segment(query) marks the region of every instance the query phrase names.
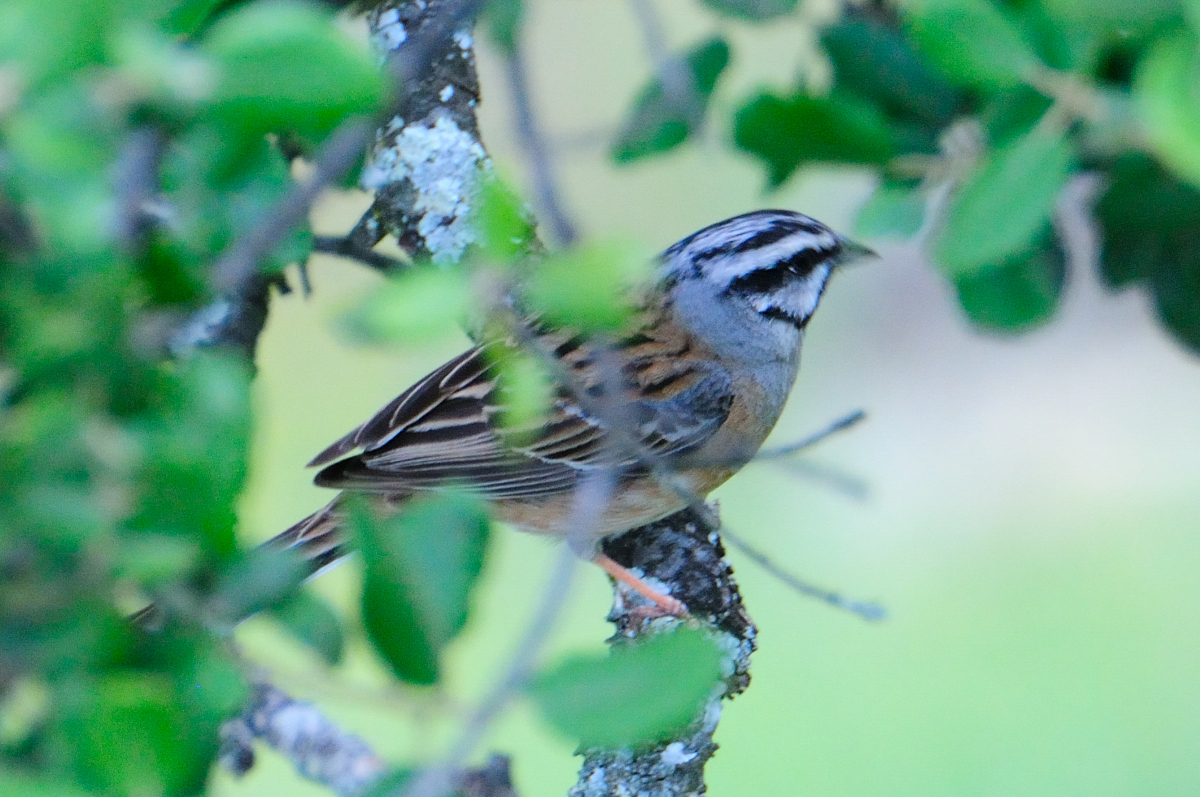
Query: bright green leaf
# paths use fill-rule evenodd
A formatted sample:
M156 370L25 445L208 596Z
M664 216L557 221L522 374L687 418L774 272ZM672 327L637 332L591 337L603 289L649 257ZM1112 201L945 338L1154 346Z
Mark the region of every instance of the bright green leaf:
M499 370L499 404L503 408L500 420L502 426L518 434L527 433L540 428L555 397L554 381L546 365L537 356L506 349L496 366Z
M1006 13L991 0L908 0L902 8L907 29L918 49L949 78L959 84L987 89L1007 88L1019 85L1040 66L1040 61L1025 33Z
M718 13L732 17L754 21L762 21L789 14L795 10L798 0L703 0L704 4Z
M82 788L65 780L37 777L0 768L0 793L8 797L93 797L90 793Z
M583 745L614 747L653 741L681 728L697 717L705 700L711 696L720 678L721 653L710 637L682 627L671 633L655 636L643 642L617 648L608 656L577 656L536 677L528 689L549 724Z
M451 333L466 319L470 305L471 293L467 275L457 269L415 268L392 277L382 286L369 295L345 320L346 327L355 337L372 342L428 340Z
M1200 185L1200 60L1197 56L1197 38L1191 34L1180 33L1156 42L1138 67L1133 88L1138 110L1155 152L1168 167L1194 184Z
M317 7L292 0L261 0L229 13L213 26L204 40L204 51L211 55L220 73L213 97L215 113L231 128L250 138L271 131L290 129L311 137L323 137L350 114L372 113L378 108L384 93L381 74L365 49L355 44L335 26L330 15Z
M735 118L734 139L737 146L763 160L767 166L769 186L778 187L801 165L811 162L837 162L861 164L882 164L897 153L889 124L875 107L852 95L836 91L828 97L811 97L802 93L787 97L762 93L738 111Z
M1044 323L1053 315L1064 283L1065 263L1061 250L1047 231L1041 244L1032 251L1012 258L1002 264L959 276L955 281L959 301L970 320L977 326L1000 332L1021 332Z
M338 616L326 602L305 588L294 592L270 610L270 614L294 636L318 654L327 664L334 665L341 661L345 646L343 630Z
M458 633L466 622L470 592L482 568L490 521L481 502L460 493L419 495L407 501L399 515L379 519L363 501L353 512L355 535L364 563L362 606L364 622L373 644L401 679L418 684L433 684L439 675L438 654Z
M612 244L589 246L555 254L538 263L529 278L526 295L532 308L553 322L583 330L615 330L625 323L631 314L630 298L649 272L649 260L631 248Z
M536 233L528 206L509 184L497 177L482 182L478 199L475 208L475 223L482 241L482 247L487 257L498 262L508 262L527 254L536 247Z
M1179 0L1042 0L1048 15L1057 20L1061 27L1069 29L1078 27L1110 30L1124 35L1137 34L1150 29L1155 25L1178 16L1180 8Z
M945 222L933 247L934 258L943 272L955 279L1000 265L1011 257L1027 250L1049 222L1057 196L1068 179L1074 158L1073 147L1064 133L1052 133L1036 127L1026 135L993 153L962 186L952 198Z
M627 163L649 155L665 152L683 143L696 125L703 119L718 78L729 63L729 46L723 39L713 38L692 49L685 58L691 84L684 96L666 93L661 77L654 78L639 94L612 148L612 156L617 163Z
M105 44L114 20L115 0L92 0L83 3L70 0L8 0L0 5L0 63L15 64L23 78L35 86L45 81L60 79L71 72L102 60L105 53Z

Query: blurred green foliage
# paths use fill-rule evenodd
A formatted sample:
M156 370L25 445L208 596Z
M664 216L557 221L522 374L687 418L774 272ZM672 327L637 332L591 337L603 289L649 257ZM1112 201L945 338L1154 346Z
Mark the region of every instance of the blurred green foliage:
M780 185L807 163L863 165L877 173L881 186L860 217L860 232L907 238L921 232L938 267L954 285L968 319L996 331L1027 329L1052 318L1063 281L1065 257L1051 224L1057 197L1074 174L1096 174L1105 188L1098 217L1105 247L1103 274L1112 285L1143 284L1153 293L1164 325L1185 345L1200 351L1200 260L1192 247L1162 247L1163 241L1190 241L1196 207L1191 190L1200 183L1200 12L1191 0L875 0L843 6L835 20L820 24L820 43L833 72L831 85L803 73L792 87L758 89L739 100L732 121L733 144L762 162L770 189ZM758 20L793 12L793 3L704 2L722 16ZM698 121L651 146L627 147L624 132L613 150L616 161L626 162L664 151L694 134ZM1142 199L1170 195L1169 214L1135 207ZM645 114L646 93L636 101L630 118ZM704 116L707 93L692 117ZM1132 162L1143 164L1136 179L1130 173Z

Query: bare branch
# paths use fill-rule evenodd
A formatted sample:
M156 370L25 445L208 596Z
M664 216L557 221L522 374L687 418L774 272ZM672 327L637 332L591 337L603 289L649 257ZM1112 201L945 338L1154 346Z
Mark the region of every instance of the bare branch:
M790 456L812 447L838 432L848 429L866 419L866 414L864 410L859 409L833 422L826 427L798 441L778 447L760 451L754 458L755 461L773 459Z
M528 83L527 66L519 40L505 60L511 88L518 138L529 160L537 203L547 220L550 232L560 246L571 246L578 238L577 229L565 210L561 196L554 178L553 165L547 144L538 124Z
M369 249L363 249L359 247L351 236L336 237L328 236L315 236L313 240L313 251L352 259L386 273L404 269L409 265L407 261L397 258Z
M674 55L669 49L661 20L651 0L630 0L631 7L642 30L646 45L663 87L663 92L668 104L686 118L692 126L699 126L703 120L702 103L698 101L698 93L692 73L685 60Z

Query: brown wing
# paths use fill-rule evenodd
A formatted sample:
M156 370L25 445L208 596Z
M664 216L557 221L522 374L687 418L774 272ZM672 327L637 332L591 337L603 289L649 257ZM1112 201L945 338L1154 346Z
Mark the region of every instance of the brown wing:
M360 427L322 452L310 465L323 465L360 447L363 452L325 467L315 479L318 485L365 492L398 493L462 485L489 498L530 498L572 491L581 472L601 466L636 467L637 456L613 453L606 445L606 425L588 413L563 390L533 443L518 443L514 435L493 424L503 409L498 400L497 379L500 373L487 347L469 350L422 379ZM637 425L637 436L649 450L663 456L694 448L708 438L723 422L733 397L729 379L723 370L696 358L676 357L667 372L644 364L652 353L651 338L641 334L626 340L620 353L630 390L629 416ZM593 348L578 336L543 331L541 338L576 375L577 387L591 394L599 392Z

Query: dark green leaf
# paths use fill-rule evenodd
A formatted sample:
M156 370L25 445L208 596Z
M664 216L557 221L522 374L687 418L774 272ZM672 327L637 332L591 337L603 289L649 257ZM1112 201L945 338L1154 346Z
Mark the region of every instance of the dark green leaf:
M344 635L339 617L326 602L308 590L302 589L294 592L270 610L271 615L277 620L294 636L317 653L327 664L334 665L341 661L344 650Z
M658 635L640 643L615 649L609 656L577 656L536 677L528 690L551 725L583 745L614 747L653 741L682 727L697 716L705 700L712 695L720 676L721 653L710 637L682 627L673 633Z
M955 283L960 303L971 321L978 326L996 331L1017 332L1029 329L1047 321L1053 314L1064 282L1065 264L1063 254L1047 229L1039 245L1033 251L1016 256L1000 265L957 277Z
M796 7L799 0L702 0L706 6L721 14L737 18L755 21L767 20L792 13Z
M640 92L626 121L612 148L612 157L619 163L625 163L650 155L667 151L681 144L703 119L717 80L729 61L729 46L721 38L713 38L692 49L686 56L686 64L692 81L685 96L666 92L660 77L656 77Z
M734 140L738 147L762 159L767 166L769 186L775 187L781 184L802 164L810 162L839 162L861 164L880 164L890 159L897 150L887 121L877 109L856 97L835 91L831 96L818 98L801 93L788 97L762 93L738 111L735 118Z
M994 92L990 94L979 113L979 119L986 131L988 139L994 148L999 148L1024 135L1042 118L1053 103L1051 99L1029 87L1019 87L1014 89Z
M492 40L506 53L511 54L515 52L518 37L524 14L523 0L488 0L483 9L482 20L485 24Z
M1129 155L1117 161L1110 172L1110 183L1096 206L1096 216L1102 231L1102 250L1101 271L1107 281L1114 286L1122 286L1145 280L1154 297L1159 315L1165 325L1183 342L1195 351L1200 353L1200 190L1175 178L1145 156Z
M903 6L907 29L919 50L949 78L959 84L986 89L1002 89L1019 85L1038 69L1041 63L1025 33L1007 13L990 0L914 0Z
M277 605L293 593L309 572L308 564L294 551L256 547L225 568L218 581L210 602L210 612L231 626L261 611Z
M1197 55L1197 38L1189 33L1179 33L1156 42L1139 66L1133 88L1140 116L1155 152L1165 164L1183 178L1200 186L1200 98L1197 79L1200 60Z
M863 19L847 19L822 32L821 42L833 62L837 86L879 104L889 116L915 120L938 127L944 126L952 119L962 101L961 92L930 66L897 31L875 22Z
M228 127L250 138L272 131L288 129L320 139L350 114L375 112L383 97L382 75L365 50L357 46L338 30L330 16L316 7L291 0L263 0L238 9L217 21L205 38L204 48L221 72L214 94L214 111Z
M1049 221L1058 195L1069 175L1073 159L1073 148L1065 134L1049 132L1037 127L1019 139L993 153L958 191L951 201L946 220L933 249L936 262L947 275L955 279L1004 263L1011 257L1027 250Z
M456 493L417 496L407 501L401 514L380 519L364 502L354 509L355 536L364 559L364 578L362 604L364 622L373 644L401 679L420 684L434 684L439 674L438 654L466 624L469 594L480 572L488 537L489 521L484 507L475 499Z

